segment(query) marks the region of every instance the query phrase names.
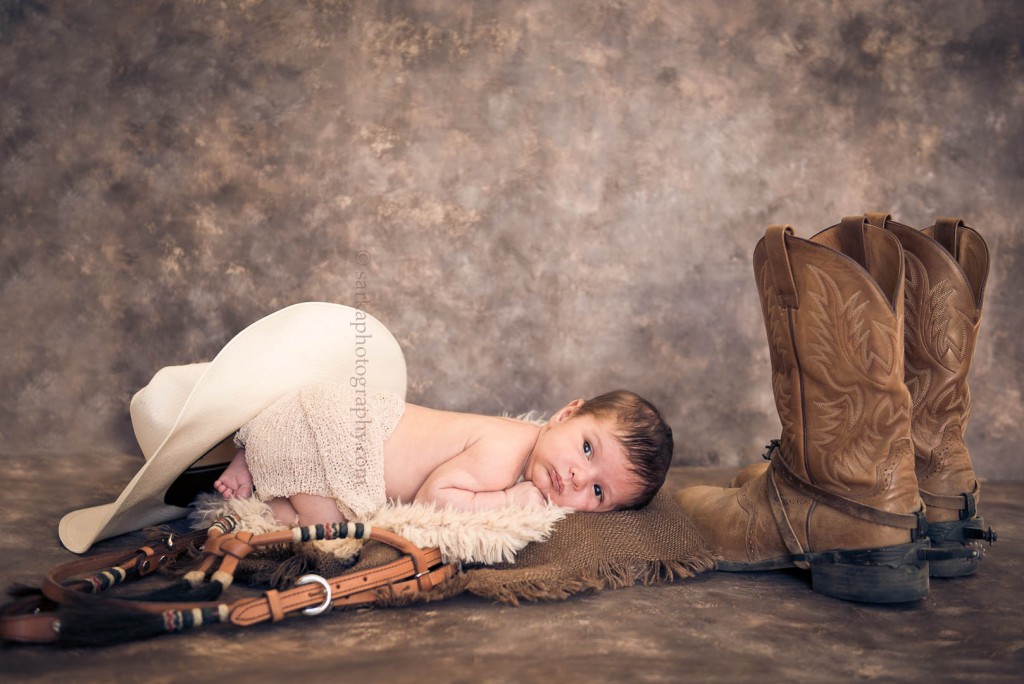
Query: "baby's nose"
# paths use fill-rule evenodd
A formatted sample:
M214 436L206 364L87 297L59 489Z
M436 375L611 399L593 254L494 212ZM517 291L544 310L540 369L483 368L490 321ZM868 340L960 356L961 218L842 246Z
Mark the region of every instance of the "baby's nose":
M581 470L575 466L570 469L570 477L572 484L575 489L579 489L585 485L585 477Z

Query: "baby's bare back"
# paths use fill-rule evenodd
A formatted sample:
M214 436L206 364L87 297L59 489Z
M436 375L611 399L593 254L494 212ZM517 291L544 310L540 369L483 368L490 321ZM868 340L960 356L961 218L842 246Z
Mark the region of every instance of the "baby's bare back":
M513 486L518 480L539 432L538 426L513 419L437 410L406 403L406 409L400 421L384 445L384 474L386 494L389 499L411 502L431 475L443 465L448 472L457 469L461 474L461 481L476 491L501 491Z

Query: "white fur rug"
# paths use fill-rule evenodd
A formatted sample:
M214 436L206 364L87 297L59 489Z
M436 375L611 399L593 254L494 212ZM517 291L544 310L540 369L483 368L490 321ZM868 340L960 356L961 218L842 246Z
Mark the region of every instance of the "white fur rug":
M531 542L547 540L556 522L564 518L572 510L551 505L540 507L511 506L495 510L468 512L455 510L450 507L439 509L430 504L388 504L366 520L358 521L399 534L420 547L438 547L447 561L490 564L513 561L517 552ZM254 498L225 500L218 495L203 495L197 499L189 519L193 530L208 527L219 517L230 513L240 520L241 528L258 534L287 528L277 521L268 505ZM341 559L353 558L357 555L363 542L358 540L340 539L313 543Z

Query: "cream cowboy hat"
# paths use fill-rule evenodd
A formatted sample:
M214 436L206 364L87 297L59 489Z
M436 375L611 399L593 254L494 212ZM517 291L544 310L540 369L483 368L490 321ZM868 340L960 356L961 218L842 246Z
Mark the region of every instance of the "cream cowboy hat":
M401 347L383 324L361 310L337 304L310 302L290 306L258 320L234 337L210 362L162 368L132 399L130 409L132 424L146 462L115 502L71 512L60 521L59 538L70 551L84 553L96 541L186 516L197 479L211 485L225 458L234 432L285 393L305 385L328 380L350 383L358 387L391 392L404 399L406 388L406 367Z

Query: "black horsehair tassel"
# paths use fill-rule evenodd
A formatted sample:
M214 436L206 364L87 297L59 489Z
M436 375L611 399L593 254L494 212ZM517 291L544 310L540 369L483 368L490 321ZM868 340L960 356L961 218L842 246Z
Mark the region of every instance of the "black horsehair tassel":
M20 583L13 583L7 588L6 593L13 598L23 598L31 596L37 596L42 594L41 588Z
M182 610L169 610L162 613L153 613L88 595L77 595L59 609L59 644L70 647L111 645L226 621L228 616L228 604L220 604L216 606Z
M182 580L174 584L146 594L134 597L130 600L158 602L202 602L216 600L221 594L224 588L223 584L215 580L195 587L187 580Z

